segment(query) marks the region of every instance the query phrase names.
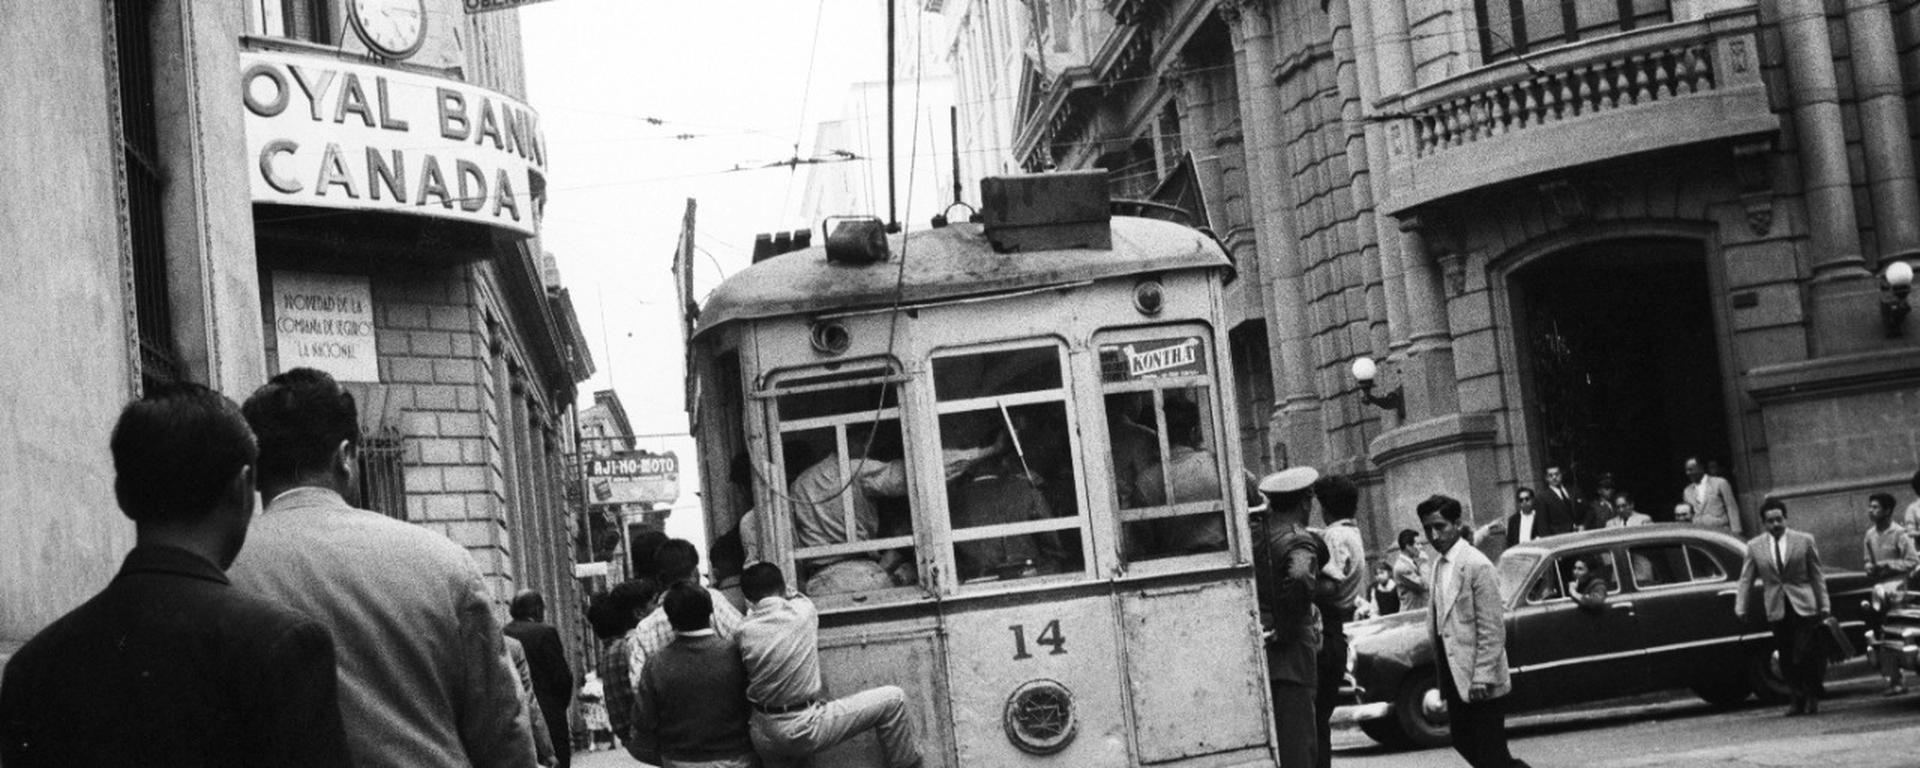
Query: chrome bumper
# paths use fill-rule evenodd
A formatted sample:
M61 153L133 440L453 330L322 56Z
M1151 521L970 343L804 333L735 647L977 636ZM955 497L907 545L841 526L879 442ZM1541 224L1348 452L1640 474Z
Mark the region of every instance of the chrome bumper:
M1390 718L1393 714L1393 704L1389 702L1377 702L1364 704L1340 706L1335 708L1330 719L1331 724L1354 723Z

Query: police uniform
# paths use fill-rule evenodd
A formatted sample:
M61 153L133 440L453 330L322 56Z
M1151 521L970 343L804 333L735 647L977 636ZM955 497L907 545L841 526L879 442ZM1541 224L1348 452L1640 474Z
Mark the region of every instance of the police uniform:
M1317 679L1316 656L1322 642L1321 618L1313 600L1315 576L1328 559L1324 544L1304 527L1304 522L1282 524L1277 518L1279 506L1269 501L1269 513L1255 550L1257 590L1263 617L1271 631L1266 647L1269 684L1272 690L1281 766L1287 768L1313 766L1317 749L1315 699ZM1319 475L1313 468L1297 467L1272 474L1261 480L1258 489L1270 499L1306 493Z

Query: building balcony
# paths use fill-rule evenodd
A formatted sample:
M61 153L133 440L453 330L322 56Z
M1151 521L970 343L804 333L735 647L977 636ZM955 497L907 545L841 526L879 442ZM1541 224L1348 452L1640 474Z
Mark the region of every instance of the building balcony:
M1392 162L1383 210L1393 215L1467 192L1551 172L1681 146L1777 131L1781 122L1771 110L1759 63L1756 13L1744 10L1701 19L1633 30L1494 64L1377 102L1373 119L1385 122Z

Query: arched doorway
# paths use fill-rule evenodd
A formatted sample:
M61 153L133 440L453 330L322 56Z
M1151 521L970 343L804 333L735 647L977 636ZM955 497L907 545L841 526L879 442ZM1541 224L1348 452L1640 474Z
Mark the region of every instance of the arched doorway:
M1632 493L1641 511L1666 521L1685 481L1680 468L1685 457L1696 454L1730 469L1731 444L1706 253L1701 241L1675 238L1635 238L1583 244L1529 261L1510 274L1513 317L1525 412L1537 467L1522 485L1539 484L1539 470L1549 463L1564 467L1583 491L1590 493L1600 472L1612 472L1619 490Z

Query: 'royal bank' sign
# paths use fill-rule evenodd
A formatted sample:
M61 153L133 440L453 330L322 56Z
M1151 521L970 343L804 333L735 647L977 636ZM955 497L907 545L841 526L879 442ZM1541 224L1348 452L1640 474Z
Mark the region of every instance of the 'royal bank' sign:
M529 235L536 234L534 191L545 173L546 149L536 113L518 100L469 84L397 70L301 54L257 51L242 53L242 83L253 200L259 202L432 216L498 227Z

